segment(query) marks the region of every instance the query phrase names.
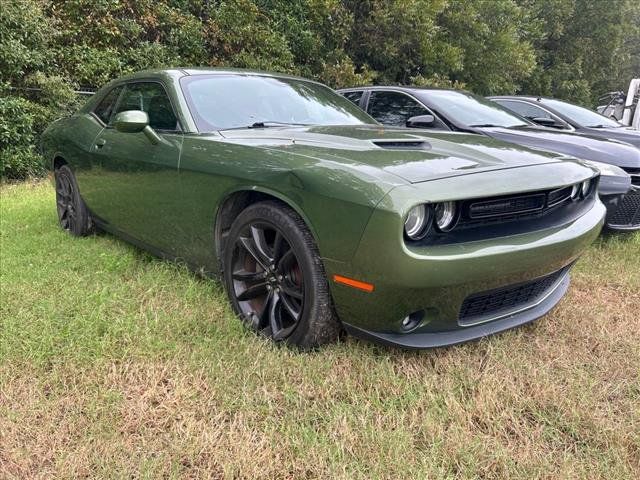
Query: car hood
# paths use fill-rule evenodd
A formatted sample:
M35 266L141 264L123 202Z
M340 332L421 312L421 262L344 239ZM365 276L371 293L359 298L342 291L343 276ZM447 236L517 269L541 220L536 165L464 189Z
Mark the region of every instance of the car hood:
M375 175L376 170L411 183L416 183L449 177L487 171L522 167L531 165L553 163L566 160L567 156L538 151L474 134L413 130L374 125L352 126L322 126L226 130L220 132L226 142L289 153L324 162L335 162L363 170Z
M593 137L611 139L628 143L640 149L640 131L629 128L621 127L619 128L585 128L584 132Z
M478 128L477 130L493 138L515 143L519 145L551 151L582 159L600 162L626 168L640 168L640 150L632 145L614 140L607 140L588 135L565 132L559 132L548 128L531 126L532 127L513 127L509 128L495 127Z

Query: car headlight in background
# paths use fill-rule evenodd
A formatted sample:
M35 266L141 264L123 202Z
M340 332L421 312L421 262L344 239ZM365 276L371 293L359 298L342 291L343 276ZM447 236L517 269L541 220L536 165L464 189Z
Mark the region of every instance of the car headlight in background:
M600 174L604 176L625 177L628 175L624 170L616 166L599 162L583 160L583 162L596 169L599 170Z
M430 214L430 209L428 209L426 205L422 204L414 207L410 210L405 221L404 226L405 233L408 238L412 240L420 240L426 235L429 229L431 221Z
M456 202L448 201L435 204L435 223L437 228L441 231L445 232L451 230L455 225L457 217L457 213Z

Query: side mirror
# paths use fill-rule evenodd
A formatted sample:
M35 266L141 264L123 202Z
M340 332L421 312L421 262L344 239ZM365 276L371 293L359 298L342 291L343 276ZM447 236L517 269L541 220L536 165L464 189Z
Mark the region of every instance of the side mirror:
M420 115L409 118L406 122L406 127L411 128L429 128L434 126L435 119L433 115Z
M116 130L123 133L137 133L143 131L148 126L149 120L146 112L138 110L130 110L128 111L124 111L117 114L114 119L113 124Z
M118 113L115 117L113 123L116 130L123 133L136 133L143 132L147 137L151 143L155 145L162 142L161 138L149 125L149 119L146 112L138 110L131 110Z
M551 118L541 117L528 117L530 120L537 124L542 126L554 128L563 129L565 128L565 125Z

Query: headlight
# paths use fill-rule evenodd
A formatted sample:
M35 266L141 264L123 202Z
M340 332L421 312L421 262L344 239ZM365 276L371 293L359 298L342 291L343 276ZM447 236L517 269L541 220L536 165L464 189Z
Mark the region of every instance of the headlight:
M571 199L574 200L578 199L581 189L581 188L580 184L576 184L572 186Z
M583 198L587 196L590 190L591 186L591 179L590 179L583 181L581 188L581 195Z
M410 210L405 221L404 226L405 233L410 240L419 240L423 238L428 231L430 223L429 211L425 205L421 204L414 207Z
M605 176L626 177L626 172L622 169L616 166L599 162L582 160L587 164L599 170L601 175Z
M446 202L442 202L435 205L435 221L437 228L441 231L445 232L451 230L455 225L457 215L457 211L455 202L450 201Z

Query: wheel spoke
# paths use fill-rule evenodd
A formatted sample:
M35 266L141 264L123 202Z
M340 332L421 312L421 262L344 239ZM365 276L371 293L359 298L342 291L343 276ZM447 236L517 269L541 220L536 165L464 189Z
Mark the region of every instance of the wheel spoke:
M258 321L255 327L258 329L263 329L267 327L269 323L269 314L271 306L273 299L273 291L269 291L268 295L264 303L262 310L257 317Z
M247 288L241 293L237 297L238 301L246 301L258 297L267 293L266 282L261 282L261 283L253 285Z
M289 249L283 254L278 263L275 270L282 274L285 273L284 271L287 264L289 262L294 259L295 259L295 255L293 252L293 250Z
M269 322L271 329L271 335L274 340L278 340L282 338L283 334L283 329L280 316L277 310L281 300L281 298L278 293L274 292L272 301L269 310Z
M69 182L65 179L59 179L58 185L59 187L58 193L59 191L60 195L66 198L70 196L71 194L71 186Z
M254 259L264 270L267 270L269 263L264 261L264 260L258 251L253 240L253 239L245 237L240 237L239 239L241 243L244 248Z
M66 208L60 213L59 220L61 225L63 229L67 229L70 227L70 223L68 214L68 210Z
M283 285L281 288L284 293L288 296L301 300L303 297L303 293L302 289L297 287L298 286Z
M264 229L253 226L250 226L251 233L254 245L263 262L268 265L273 263L273 257L269 254L269 250L270 250L265 237L265 233Z
M276 234L274 239L273 250L272 248L273 253L272 257L273 259L273 263L277 264L279 261L282 255L285 251L286 243L283 236L280 231L276 231Z
M287 295L282 295L279 297L285 309L295 322L298 321L301 313L300 309L295 306L288 297Z
M253 282L261 280L264 280L265 276L265 272L249 272L245 270L240 270L232 273L232 279L245 282Z

